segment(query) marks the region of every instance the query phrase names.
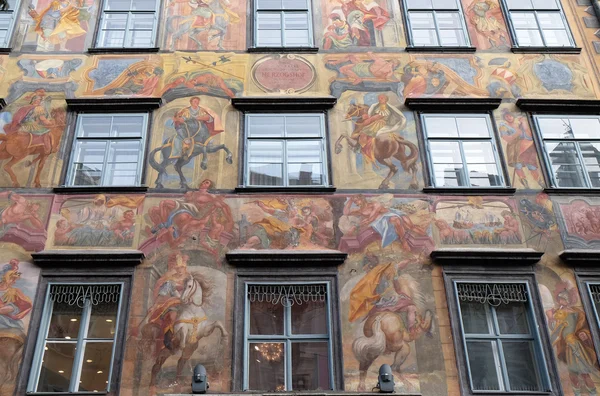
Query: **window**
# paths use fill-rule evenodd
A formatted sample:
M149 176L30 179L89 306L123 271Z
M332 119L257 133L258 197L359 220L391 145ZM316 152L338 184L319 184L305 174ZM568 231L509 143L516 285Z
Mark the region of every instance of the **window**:
M505 187L504 181L489 114L462 114L458 115L444 114L422 114L422 123L424 127L428 149L430 166L432 177L432 184L436 187Z
M147 113L132 113L128 114L78 114L75 137L66 184L72 186L135 186L140 185L143 160L144 144L148 115Z
M549 392L550 384L532 304L528 282L498 282L494 283L453 281L454 290L458 304L462 340L471 392L507 392Z
M316 283L288 283L284 284L264 283L249 283L245 284L244 361L244 390L279 391L333 390L333 371L330 316L330 298L329 283Z
M313 45L311 20L308 0L255 0L255 30L254 43L256 47L309 47Z
M553 116L539 115L534 116L539 133L542 139L545 158L553 187L588 188L600 188L600 116Z
M45 301L28 388L28 392L74 393L79 392L109 392L117 334L123 284L116 283L88 284L70 284L50 283Z
M0 10L0 48L8 48L10 45L11 37L14 26L15 20L15 11L18 10L19 4L18 0L7 0L8 7L4 10Z
M157 0L104 0L104 8L102 13L97 41L97 47L105 48L149 48L155 46L157 19Z
M303 114L246 114L246 131L247 135L246 156L246 171L245 186L278 186L282 187L297 186L322 186L327 185L326 157L324 130L324 115L316 113L307 113Z
M509 23L511 27L513 35L513 39L518 47L573 47L574 43L569 30L566 20L559 2L559 0L505 0L504 6L506 7L509 17Z
M407 16L409 37L413 46L469 46L469 41L464 18L461 7L457 0L406 0L405 5Z

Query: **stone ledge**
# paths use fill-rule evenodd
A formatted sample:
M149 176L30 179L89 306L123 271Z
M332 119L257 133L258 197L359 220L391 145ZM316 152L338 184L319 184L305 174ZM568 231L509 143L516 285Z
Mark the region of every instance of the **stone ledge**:
M430 257L436 262L445 265L495 265L500 263L513 266L518 265L532 265L538 262L544 253L530 248L440 248L431 252Z
M590 266L598 266L600 263L600 250L582 249L567 249L559 252L559 257L566 263L571 265Z
M287 267L308 266L314 265L319 266L335 266L343 264L348 254L335 250L299 250L293 251L285 250L249 250L237 249L226 254L226 259L229 264L242 267L255 266L283 266ZM274 395L272 392L268 395Z
M145 256L143 252L136 250L124 250L46 250L31 254L33 263L41 267L62 266L78 266L82 264L118 266L135 266L141 264Z

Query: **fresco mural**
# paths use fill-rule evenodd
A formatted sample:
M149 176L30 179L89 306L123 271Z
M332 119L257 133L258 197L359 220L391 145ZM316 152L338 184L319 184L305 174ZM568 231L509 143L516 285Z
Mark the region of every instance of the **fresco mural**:
M27 7L27 15L23 14L21 22L24 26L25 34L21 47L21 51L52 52L56 51L67 52L84 52L88 48L91 37L90 31L94 28L97 11L97 2L86 0L31 0Z
M564 197L558 197L553 200L557 211L557 218L564 244L566 249L597 249L600 245L600 207L597 199L589 197L568 198Z
M43 250L46 242L47 234L46 229L48 222L50 211L52 196L37 195L33 196L32 195L24 196L12 191L4 191L0 193L0 242L11 242L21 246L27 251L38 251Z
M226 274L211 268L197 265L203 261L193 252L173 250L169 254L157 257L152 263L152 269L158 272L158 279L147 279L147 284L136 283L136 289L141 295L144 288L151 288L151 299L143 302L143 307L132 312L131 323L126 352L128 364L132 368L124 376L122 390L123 394L147 394L154 395L158 393L180 392L189 388L189 379L196 364L203 364L207 369L210 380L210 390L217 391L226 389L224 357L229 347L229 331L225 327L226 287L221 287L227 283Z
M246 29L245 18L240 17L246 10L246 3L242 0L169 0L167 3L165 23L166 31L164 47L173 50L242 50L246 49L245 33Z
M507 51L510 47L511 43L502 11L499 2L495 0L465 0L463 3L463 8L467 22L467 26L472 46L476 46L478 50Z
M160 88L164 71L162 67L161 57L155 56L135 57L131 58L120 56L107 56L103 57L95 57L91 66L85 71L84 76L87 83L85 95L100 96L152 96L157 93Z
M316 199L310 198L261 198L243 203L240 209L241 218L239 224L241 249L313 249L334 248L334 235L332 206L326 199L320 198Z
M434 228L437 239L441 245L524 245L523 233L517 208L512 200L503 198L466 197L462 199L454 198L438 198L433 205L433 210L435 214Z
M562 241L558 232L558 227L551 200L546 193L538 193L538 195L521 198L518 205L522 226L523 224L524 237L528 247L532 247L536 250L558 252L562 250Z
M53 210L56 213L51 245L65 247L83 247L94 248L99 247L130 248L135 246L136 236L136 217L144 199L144 195L108 195L100 194L93 196L62 196L55 199Z
M352 188L377 188L381 189L396 188L418 189L421 176L420 169L421 167L413 112L403 112L396 96L390 93L379 93L357 94L345 94L339 105L348 104L340 121L335 123L334 133L339 135L334 144L334 162L350 165L335 167L335 179L340 181L339 187ZM379 184L374 184L383 178Z
M30 263L30 257L17 246L9 243L0 242L0 394L9 395L13 393L18 376L22 353L28 331L30 315L37 286L39 269Z

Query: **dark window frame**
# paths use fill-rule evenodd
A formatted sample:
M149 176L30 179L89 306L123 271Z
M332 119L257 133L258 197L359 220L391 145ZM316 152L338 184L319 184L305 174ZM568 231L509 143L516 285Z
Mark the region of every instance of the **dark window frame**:
M41 266L39 280L22 359L19 371L20 375L16 387L15 394L41 395L49 393L27 392L28 384L31 374L42 321L44 314L47 292L50 283L72 284L74 285L99 282L116 283L122 283L121 300L121 310L119 314L117 334L115 341L111 378L110 391L93 393L114 396L119 395L121 375L124 361L125 347L133 282L134 266L140 262L143 256L141 253L129 257L122 262L123 266L116 268L110 265L111 258L119 259L119 253L108 253L104 252L99 255L90 252L79 254L72 252L66 255L54 254L48 256L40 257L40 263L36 259L35 253L33 263ZM52 394L63 395L91 394L91 392L80 392L74 393L65 392ZM93 262L98 256L98 263ZM77 268L73 265L82 265Z
M249 267L238 268L234 289L234 312L241 312L241 315L234 315L233 328L232 392L244 392L245 326L246 286L249 284L271 282L284 284L288 282L301 283L306 282L327 283L329 287L330 321L331 330L330 335L333 384L331 392L342 391L344 387L343 357L341 340L342 336L341 325L338 276L336 268L310 267L301 268L261 267Z
M538 395L558 396L562 395L557 367L551 344L537 282L533 266L523 265L512 267L509 271L505 266L499 265L495 266L463 265L448 264L443 266L443 275L446 292L447 301L459 380L461 395L478 396L507 395L533 396ZM550 391L546 392L532 392L520 391L516 392L482 391L472 391L464 346L463 333L458 305L459 303L455 294L454 281L477 282L519 282L527 284L533 310L531 314L535 319L538 326L539 342L539 347L543 355L544 361L539 363L540 367L544 367L547 374L548 384Z
M574 272L575 278L584 312L592 338L592 342L596 355L596 359L600 364L600 310L595 309L588 287L590 283L600 284L600 268L589 266L582 268L575 267ZM600 253L596 256L600 261Z

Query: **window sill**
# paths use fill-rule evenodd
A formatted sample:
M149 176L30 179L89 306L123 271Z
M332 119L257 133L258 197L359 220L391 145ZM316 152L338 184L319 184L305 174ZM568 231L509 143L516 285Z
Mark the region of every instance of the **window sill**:
M432 251L430 256L436 263L444 265L478 265L491 266L496 264L505 265L532 265L538 263L545 252L527 248L508 249L504 248L499 249L489 248L440 248Z
M7 47L0 47L0 54L7 54L11 53L12 49L13 48Z
M559 253L560 259L566 263L572 266L583 266L581 267L593 266L597 268L600 261L600 250L578 249L566 249Z
M553 53L562 54L560 53L569 54L580 54L582 49L583 48L577 47L535 47L512 47L511 50L514 53Z
M61 186L53 188L53 192L57 194L86 194L109 193L117 194L126 193L146 193L148 190L148 186L94 186L90 187L82 186Z
M405 105L412 110L428 112L461 112L465 111L470 112L479 112L492 111L498 108L502 101L500 98L473 98L469 97L443 98L414 98L410 97L405 99Z
M112 97L107 98L103 97L101 98L67 98L66 102L69 111L82 112L100 112L104 113L127 112L148 112L152 110L157 109L162 105L162 98L152 97Z
M551 99L519 98L515 105L524 111L537 112L551 112L559 114L569 113L574 114L596 114L600 113L600 100L576 99Z
M596 196L600 195L600 188L565 188L554 187L550 188L546 188L542 191L545 193L555 195L592 195Z
M258 186L254 187L246 186L240 186L235 188L235 193L245 194L268 193L278 193L301 194L331 194L335 192L336 188L332 186L312 187L268 187Z
M408 46L405 48L406 52L421 52L428 53L426 52L447 53L472 53L476 52L477 48L470 46Z
M136 53L155 53L159 52L160 48L159 47L137 48L124 48L102 47L94 47L88 49L88 53L93 54L110 54L117 53L115 54L124 53L129 53L127 54Z
M84 268L88 266L94 266L98 267L104 265L108 266L129 267L134 267L142 263L145 257L143 252L136 250L44 250L40 252L35 252L31 254L33 263L40 267L69 266Z
M257 97L240 97L231 99L232 106L238 110L243 111L271 111L275 110L284 112L287 111L301 111L305 112L326 111L334 107L337 102L337 98L332 96L312 97L305 97L295 96L291 97L271 96L261 96Z
M320 49L317 47L249 47L246 52L253 53L317 53Z
M488 188L473 188L469 187L461 188L439 187L424 187L422 191L429 194L466 195L512 195L516 192L516 188L510 187Z
M322 267L331 266L337 266L343 264L347 257L347 254L336 250L299 250L293 251L271 250L252 250L238 249L225 254L228 264L240 267L268 266L281 267L316 266Z

